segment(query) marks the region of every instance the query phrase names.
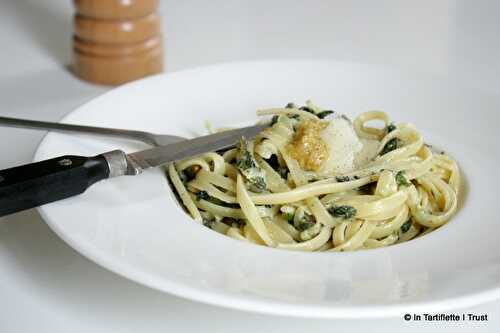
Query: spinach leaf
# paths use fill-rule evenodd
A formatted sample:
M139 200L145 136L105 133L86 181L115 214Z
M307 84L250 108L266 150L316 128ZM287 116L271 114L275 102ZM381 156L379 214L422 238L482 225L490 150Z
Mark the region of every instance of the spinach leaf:
M315 114L313 110L310 108L306 106L303 106L298 109L309 113Z
M203 225L208 228L213 229L213 226L214 228L216 222L215 219L216 218L211 217L213 218L205 218L204 216L203 221Z
M400 228L400 229L402 233L406 233L410 228L412 224L412 222L411 218L407 220Z
M222 218L221 222L229 226L239 228L243 223L244 225L244 221L243 220L227 217L223 217L225 218Z
M400 186L410 186L411 184L407 179L405 176L405 171L400 171L396 173L395 179L399 187Z
M246 141L243 138L240 143L239 149L236 161L236 167L241 170L248 170L248 169L256 167L256 163L253 157L249 151L248 150Z
M314 226L315 222L316 222L314 216L304 211L303 213L297 221L294 221L294 225L297 230L302 231L306 230L313 226Z
M196 199L197 201L204 200L216 205L218 205L230 208L240 208L239 204L237 203L231 203L225 202L217 198L211 196L205 191L200 191L196 193Z
M196 199L197 201L204 200L209 200L211 198L207 192L205 191L200 191L196 193Z
M287 178L288 170L289 169L284 166L281 166L279 163L278 158L274 153L269 159L265 159L265 160L281 177L286 180Z
M317 117L321 119L323 119L332 114L334 114L334 111L330 110L325 110L323 111L322 111L318 113L317 112Z
M337 176L335 177L337 182L347 182L351 180L349 176Z
M395 124L393 123L392 123L388 125L387 128L387 133L389 133L393 131L397 128Z
M272 118L271 122L271 126L275 125L278 121L279 117L279 115L274 115Z
M250 189L257 192L261 192L266 190L267 186L264 173L258 166L256 161L252 155L248 148L248 142L243 138L242 138L238 147L238 152L236 158L236 167L244 177Z
M184 171L180 171L179 174L180 179L185 186L186 186L189 181L189 179L185 172Z
M342 205L340 206L333 206L328 209L328 212L335 217L341 218L344 219L350 219L354 217L356 215L357 211L354 207L347 205Z
M392 138L385 144L381 152L380 151L380 156L381 156L394 150L400 147L400 146L402 142L399 138Z

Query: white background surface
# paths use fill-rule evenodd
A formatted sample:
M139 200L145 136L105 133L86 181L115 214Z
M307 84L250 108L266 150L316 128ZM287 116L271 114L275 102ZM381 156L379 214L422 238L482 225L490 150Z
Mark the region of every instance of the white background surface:
M490 1L346 1L238 1L162 0L161 5L165 42L167 71L171 71L218 62L253 59L315 57L390 65L460 80L476 88L500 95L500 2ZM500 331L500 301L457 312L488 314L488 323L454 323L406 322L400 318L377 320L309 320L267 316L228 310L184 300L145 288L102 269L73 251L51 232L34 210L0 219L0 332L107 332L224 331L253 332L257 330L299 332L362 330L398 331L402 328L413 330L454 331L459 330ZM3 47L0 52L0 114L49 120L57 120L81 104L109 89L81 82L68 73L65 67L70 61L71 1L0 0L0 41ZM29 162L43 133L32 131L1 128L0 133L0 168ZM470 110L477 116L481 110Z

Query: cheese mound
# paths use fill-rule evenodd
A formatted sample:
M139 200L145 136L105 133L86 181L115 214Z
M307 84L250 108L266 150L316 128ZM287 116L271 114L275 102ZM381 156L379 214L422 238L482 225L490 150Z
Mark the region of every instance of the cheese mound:
M355 169L355 158L358 152L362 150L363 146L352 125L348 120L342 117L338 117L330 121L329 125L321 131L320 135L324 142L326 143L328 151L328 157L317 171L321 174L344 173L351 171Z

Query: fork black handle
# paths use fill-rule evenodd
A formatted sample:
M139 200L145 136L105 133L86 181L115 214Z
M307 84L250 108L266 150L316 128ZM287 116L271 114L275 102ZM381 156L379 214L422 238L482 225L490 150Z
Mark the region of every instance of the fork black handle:
M92 157L66 155L55 158L2 170L0 170L0 216L6 215L80 194L93 184L109 177L110 171L108 163L103 154Z

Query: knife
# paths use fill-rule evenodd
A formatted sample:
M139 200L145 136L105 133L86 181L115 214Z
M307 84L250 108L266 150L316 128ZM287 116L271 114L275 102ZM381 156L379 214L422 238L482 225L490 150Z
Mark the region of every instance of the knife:
M96 182L106 179L126 175L138 175L145 169L157 167L167 163L208 152L233 147L240 137L252 138L269 125L257 125L205 136L127 154L120 150L114 150L90 157L67 155L11 168L0 170L0 216L6 215L80 194Z

